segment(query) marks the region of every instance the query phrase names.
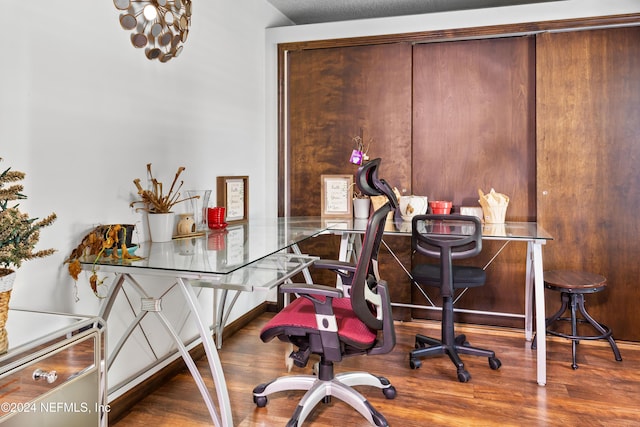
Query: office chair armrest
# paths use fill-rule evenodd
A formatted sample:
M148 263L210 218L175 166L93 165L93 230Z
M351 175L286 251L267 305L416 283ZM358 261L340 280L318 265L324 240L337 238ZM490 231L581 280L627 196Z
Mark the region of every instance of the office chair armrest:
M322 296L330 298L339 298L343 296L342 290L333 287L322 285L310 284L288 284L280 286L280 292L285 293L294 293L302 295L309 295Z
M315 268L319 268L332 270L336 271L341 274L345 274L339 270L344 270L350 272L354 272L356 268L356 265L352 263L344 261L333 260L327 259L320 259L315 261L313 265Z
M356 269L356 264L348 262L329 259L320 259L314 262L313 267L317 269L324 269L335 273L339 277L345 296L350 296L350 290L352 282Z
M371 355L380 354L390 353L395 346L396 342L395 330L393 320L391 302L387 282L383 280L380 280L376 287L377 292L381 299L381 303L383 314L382 343L381 345L376 345L367 353Z

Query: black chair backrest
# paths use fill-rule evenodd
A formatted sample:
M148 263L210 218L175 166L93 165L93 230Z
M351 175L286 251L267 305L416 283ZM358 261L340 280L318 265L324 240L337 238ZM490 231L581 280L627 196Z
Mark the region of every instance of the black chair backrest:
M356 183L362 192L370 196L385 195L388 201L374 212L370 217L364 235L362 247L351 286L351 301L352 307L357 316L370 328L380 330L384 324L377 314L380 310L380 300L372 290L375 285L375 278L370 274L372 260L377 254L383 235L387 214L397 207L397 200L395 194L389 185L383 180L378 178L378 171L381 160L380 158L369 161L360 167L356 175Z
M454 260L472 257L478 255L482 249L482 225L478 217L450 214L426 214L413 216L412 225L412 252L417 253L433 258L440 259L441 273L441 279L443 295L447 295L446 289L452 292L453 286L452 261Z

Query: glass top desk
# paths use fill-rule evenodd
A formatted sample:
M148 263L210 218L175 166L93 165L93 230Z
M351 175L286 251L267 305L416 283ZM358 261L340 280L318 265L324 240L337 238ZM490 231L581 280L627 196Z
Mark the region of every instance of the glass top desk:
M524 315L505 313L479 312L485 314L524 317L525 323L525 340L530 341L533 335L533 297L535 293L536 331L545 331L545 307L543 269L542 246L553 237L535 222L506 222L502 224L483 224L483 239L488 240L504 241L504 243L493 256L489 262L490 264L510 242L521 242L527 244L526 260L525 289L525 311ZM330 232L341 235L341 239L339 259L343 261L351 260L358 252L362 241L357 237L363 234L367 223L367 219L334 219L336 220L325 220ZM546 342L544 333L537 337L537 384L546 385ZM403 221L398 217L387 221L384 234L411 237L411 222ZM384 245L414 283L409 270L399 260L383 240ZM393 303L391 305L430 309L440 307L411 305ZM453 230L452 232L464 232L464 230ZM474 310L463 310L469 312Z
M178 350L195 380L209 411L214 425L232 426L233 422L228 393L223 371L210 328L210 324L205 317L194 288L210 288L221 295L217 307L214 299L214 328L219 346L226 317L223 312L231 309L226 303L228 292L236 292L232 306L240 292L265 291L287 281L301 271L310 282L307 267L318 258L300 254L297 243L327 230L328 225L319 218L275 218L252 220L245 224L231 225L224 230L213 231L205 236L175 240L164 243L143 242L134 254L143 258L136 261L121 261L102 258L94 264L91 259L82 262L83 269L90 270L95 266L100 273L112 272L116 275L105 296L100 309L100 317L107 321L115 301L125 285L136 293L140 302L139 309L131 303L132 319L125 332L107 357L108 369L134 330L143 328L139 323L149 314L154 315L173 339ZM136 279L139 275L170 279L174 287L178 287L195 323L206 354L216 389L218 404L217 411L211 394L176 329L162 310L162 296L149 295ZM126 294L124 298L130 299L132 295Z

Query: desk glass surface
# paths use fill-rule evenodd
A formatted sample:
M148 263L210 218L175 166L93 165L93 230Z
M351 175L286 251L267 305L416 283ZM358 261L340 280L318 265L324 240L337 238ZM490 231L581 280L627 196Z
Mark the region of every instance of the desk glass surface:
M553 240L552 236L539 225L534 222L506 222L502 224L483 224L483 238L499 240ZM331 230L336 230L359 233L365 231L367 223L366 219L361 220L357 219L353 220L334 220L330 225ZM385 235L395 235L406 236L412 233L412 223L409 221L404 221L396 218L394 221L388 220L385 226ZM464 230L455 227L453 222L448 223L454 225L449 232L455 233L456 231L464 234Z
M243 224L233 224L222 230L216 230L199 237L175 239L169 242L156 243L150 242L142 242L134 254L142 259L134 261L124 261L103 257L96 262L97 266L112 266L178 273L185 272L207 275L227 275L288 248L327 229L327 225L321 218L311 217L297 217L292 218L253 219ZM90 259L82 262L86 268L92 264Z

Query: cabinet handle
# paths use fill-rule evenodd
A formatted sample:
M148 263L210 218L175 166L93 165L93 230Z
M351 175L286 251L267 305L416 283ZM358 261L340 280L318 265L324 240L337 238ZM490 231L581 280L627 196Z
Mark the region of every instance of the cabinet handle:
M33 372L32 376L34 380L46 379L46 381L50 384L56 381L57 379L57 372L54 370L47 372L43 370L39 369L37 369Z

